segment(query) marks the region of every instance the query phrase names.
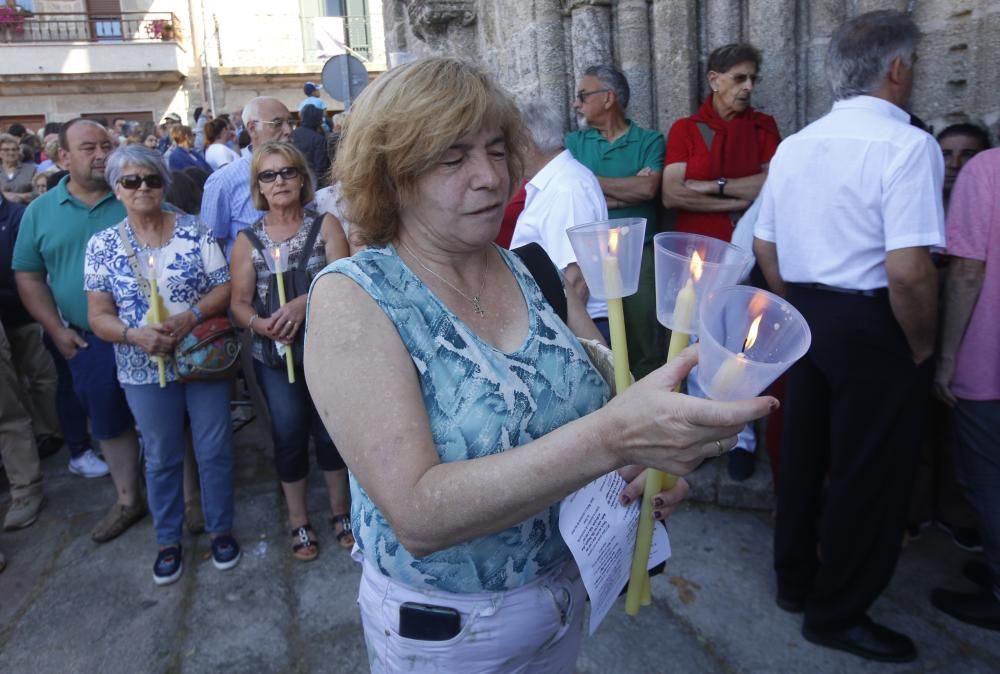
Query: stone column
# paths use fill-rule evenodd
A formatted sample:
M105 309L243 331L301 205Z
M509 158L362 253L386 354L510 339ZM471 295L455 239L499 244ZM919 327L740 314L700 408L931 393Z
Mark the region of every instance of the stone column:
M641 126L649 128L653 122L651 35L649 0L619 0L617 8L617 27L616 42L618 46L619 64L630 85L630 102L626 115Z
M573 67L574 81L578 81L585 69L593 65L612 64L610 0L572 0L566 4L572 18Z
M698 96L698 81L701 76L697 43L693 36L697 35L698 25L698 0L654 0L652 9L654 78L656 117L656 127L666 135L674 121L693 113L699 103Z
M704 0L705 41L704 50L706 57L714 49L729 43L738 42L743 39L742 20L742 5L741 0ZM768 4L757 0L753 4Z
M784 136L798 126L797 108L799 85L797 54L796 0L773 0L769 2L751 2L749 6L749 42L762 51L763 61L761 70L762 80L753 92L753 106L775 117Z
M542 101L559 111L563 119L568 119L570 101L567 97L566 57L561 0L535 0L535 43L539 92Z
M816 2L808 2L807 31L806 53L805 122L808 123L817 119L829 111L833 101L832 93L825 69L826 54L832 34L848 18L844 0L820 0ZM788 131L782 128L782 135L788 135Z
M854 5L852 15L862 14L870 11L885 10L908 11L908 5L913 4L907 0L849 0L849 5Z

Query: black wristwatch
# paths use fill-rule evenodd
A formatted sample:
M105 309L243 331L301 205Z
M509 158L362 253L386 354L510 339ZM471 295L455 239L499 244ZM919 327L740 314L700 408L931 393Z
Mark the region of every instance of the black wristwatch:
M719 196L724 196L724 190L729 180L725 177L721 177L716 180L718 186Z

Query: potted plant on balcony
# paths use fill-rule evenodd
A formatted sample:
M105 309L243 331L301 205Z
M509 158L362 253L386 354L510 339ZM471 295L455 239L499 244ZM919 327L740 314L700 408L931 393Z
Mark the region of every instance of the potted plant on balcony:
M12 41L12 36L22 35L25 29L24 25L26 17L32 15L21 6L17 5L12 6L4 4L0 6L0 34L3 42L8 42Z
M174 24L170 20L164 19L156 19L150 22L147 31L151 38L166 41L174 40L176 33Z

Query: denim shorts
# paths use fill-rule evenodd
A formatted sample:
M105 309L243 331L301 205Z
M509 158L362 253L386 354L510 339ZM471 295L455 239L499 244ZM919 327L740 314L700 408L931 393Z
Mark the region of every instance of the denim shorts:
M134 426L134 421L121 386L118 381L116 362L112 344L102 340L92 333L83 331L79 334L88 344L87 348L80 348L74 357L67 361L73 380L74 392L90 420L92 436L98 440L111 440Z

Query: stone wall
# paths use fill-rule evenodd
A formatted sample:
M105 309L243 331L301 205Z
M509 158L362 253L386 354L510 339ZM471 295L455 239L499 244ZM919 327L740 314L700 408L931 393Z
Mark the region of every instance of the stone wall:
M995 128L1000 118L1000 69L995 64L1000 48L1000 2L990 0L516 0L383 0L388 52L461 55L482 60L514 95L525 98L537 97L555 104L572 121L569 103L580 73L589 65L611 60L627 74L633 92L629 115L641 124L667 131L674 120L692 113L708 91L704 75L706 55L718 45L747 40L763 50L762 79L754 94L754 106L775 116L784 135L791 133L828 111L832 99L822 69L829 36L844 19L872 9L909 10L925 36L919 46L912 111L939 129L950 123L972 119Z

